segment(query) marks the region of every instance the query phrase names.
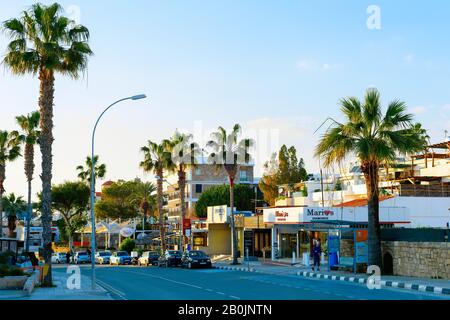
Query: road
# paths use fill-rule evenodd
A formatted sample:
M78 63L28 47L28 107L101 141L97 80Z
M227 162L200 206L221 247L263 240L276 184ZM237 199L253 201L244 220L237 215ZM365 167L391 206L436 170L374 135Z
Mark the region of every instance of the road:
M97 284L108 290L113 298L119 300L418 300L441 299L445 297L427 293L411 292L406 290L391 288L384 288L380 290L370 290L362 285L346 282L342 282L314 279L307 279L292 275L268 275L216 269L189 270L177 268L142 267L124 266L118 267L98 266L96 270ZM81 272L85 275L90 275L90 266L81 266ZM55 267L54 272L67 272L64 266Z

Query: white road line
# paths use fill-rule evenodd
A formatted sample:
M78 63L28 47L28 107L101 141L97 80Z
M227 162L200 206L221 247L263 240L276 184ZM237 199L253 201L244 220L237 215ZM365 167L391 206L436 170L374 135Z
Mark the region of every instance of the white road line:
M223 295L225 295L225 293L220 292L216 292L216 294Z
M102 287L108 291L118 296L123 300L127 300L126 296L125 298L125 293L124 293L108 284L104 283L103 281L97 280L96 279L97 285L98 285Z
M198 286L183 282L177 281L170 279L166 278L138 272L126 271L124 271L124 272L136 274L143 276L146 276L163 280L170 282L195 288L201 290L207 291L210 292L214 292L213 290L209 289L201 288L203 287ZM215 292L217 294L222 295L226 295L225 293L219 292ZM235 298L239 299L241 298L236 297Z
M235 296L230 295L229 297L235 299L240 300L240 298Z

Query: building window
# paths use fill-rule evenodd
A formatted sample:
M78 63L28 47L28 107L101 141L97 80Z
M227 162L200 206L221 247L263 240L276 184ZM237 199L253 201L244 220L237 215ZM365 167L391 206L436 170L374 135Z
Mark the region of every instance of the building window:
M196 168L195 170L195 174L196 176L200 176L202 174L202 170L200 168Z
M202 185L200 184L196 184L195 187L195 192L199 194L202 193Z
M240 181L248 181L247 171L240 171Z

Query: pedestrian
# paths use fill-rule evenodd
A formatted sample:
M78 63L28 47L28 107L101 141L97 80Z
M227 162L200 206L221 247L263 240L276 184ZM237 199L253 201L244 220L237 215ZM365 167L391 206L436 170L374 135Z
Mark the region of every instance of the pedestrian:
M314 272L317 264L317 271L321 272L320 271L320 267L321 255L322 251L321 246L320 239L317 239L314 244L313 251L313 257L314 263L313 270Z
M66 254L66 263L69 264L70 264L71 253L70 249Z

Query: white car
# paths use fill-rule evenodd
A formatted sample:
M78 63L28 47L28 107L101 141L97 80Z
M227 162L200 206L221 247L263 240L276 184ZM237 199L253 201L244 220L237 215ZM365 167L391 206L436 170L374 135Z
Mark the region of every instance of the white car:
M56 253L53 253L51 258L51 262L54 264L57 264L66 263L66 253L60 252Z
M101 252L97 252L95 255L95 263L98 264L110 264L110 260L111 254L109 251L103 251Z

